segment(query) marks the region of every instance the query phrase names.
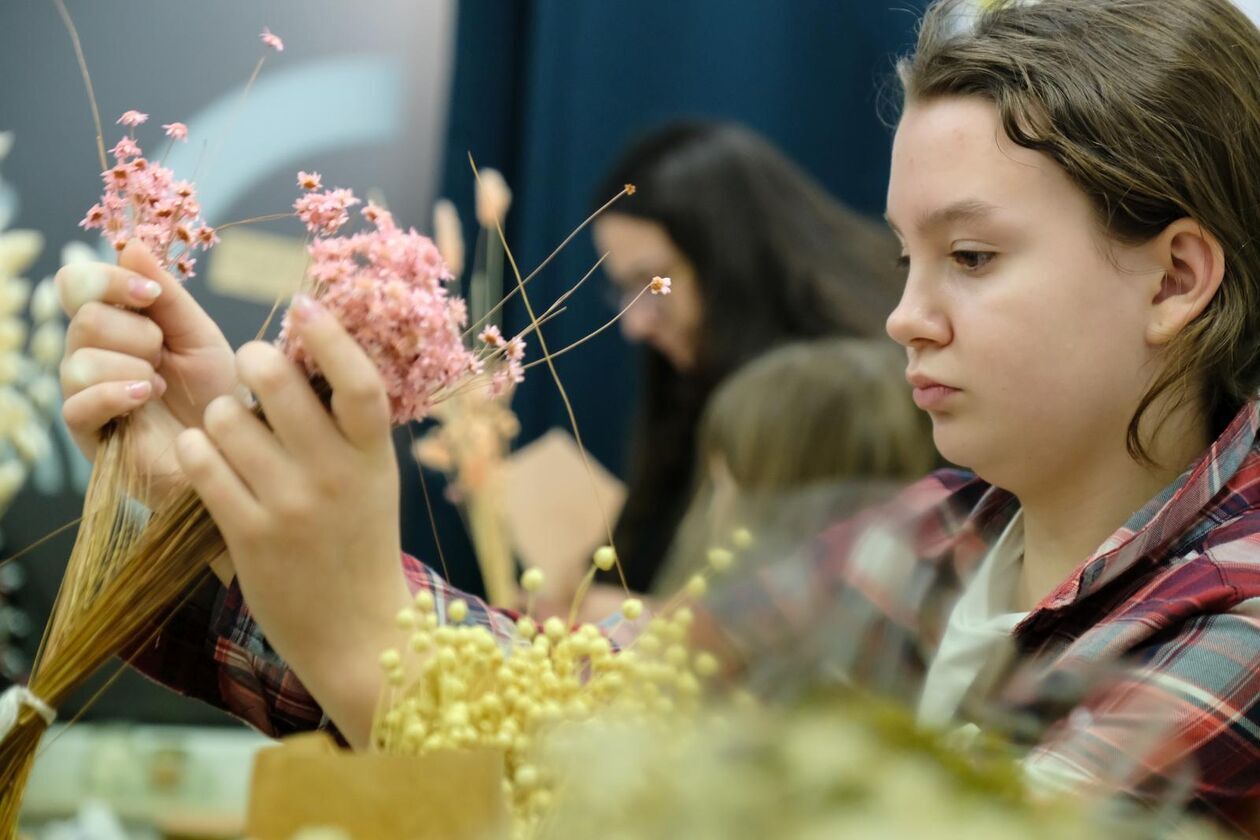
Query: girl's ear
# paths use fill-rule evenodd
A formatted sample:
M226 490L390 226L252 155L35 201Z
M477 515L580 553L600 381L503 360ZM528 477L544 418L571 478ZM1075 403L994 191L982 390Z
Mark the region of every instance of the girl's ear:
M1152 301L1146 334L1147 341L1152 345L1165 345L1174 338L1207 307L1222 282L1225 266L1223 249L1218 239L1195 221L1187 218L1173 223L1151 243L1156 249L1156 257L1164 269L1163 277Z

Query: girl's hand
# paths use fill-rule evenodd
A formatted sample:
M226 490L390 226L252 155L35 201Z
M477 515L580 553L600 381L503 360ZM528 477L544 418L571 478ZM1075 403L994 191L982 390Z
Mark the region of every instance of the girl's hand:
M198 425L209 401L232 390L236 380L231 349L221 331L190 295L140 243L133 241L122 251L118 267L101 263L83 263L63 267L55 278L61 301L70 320L60 376L64 397L63 416L77 445L89 459L94 459L102 427L122 415L132 415L133 466L150 490L141 500L153 508L179 481L174 449L175 436L187 426Z
M232 397L219 397L206 408L204 430L188 429L179 436L177 450L180 465L216 521L229 549L246 602L268 638L354 746L366 745L381 683L380 651L403 642L393 618L411 599L400 561L398 475L390 429L388 397L375 365L330 313L305 297L294 300L294 325L332 389L331 415L323 406L303 372L271 344L247 343L237 354L237 377L256 394L271 429Z

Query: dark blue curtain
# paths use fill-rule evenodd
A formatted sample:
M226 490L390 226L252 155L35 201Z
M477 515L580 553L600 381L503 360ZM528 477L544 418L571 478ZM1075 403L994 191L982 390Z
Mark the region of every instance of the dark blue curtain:
M525 272L540 262L592 209L594 186L624 146L642 132L679 116L738 120L767 136L840 198L860 210L878 215L884 203L894 99L893 59L910 48L922 0L872 2L860 0L793 0L787 3L710 0L460 0L443 192L458 204L473 242L472 181L467 155L504 172L516 195L506 228L509 241ZM589 450L614 472L624 472L629 425L635 405L635 354L614 329L557 362ZM522 443L568 421L551 378L539 367L519 389L513 405L523 423ZM567 314L546 328L545 336L553 349L578 339L611 316L596 277L570 302ZM588 234L581 236L530 287L533 301L550 302L580 278L596 258ZM465 537L453 512L439 511L439 531L455 583L475 588L479 585ZM404 479L405 545L422 556L433 557L432 537L414 473ZM522 308L515 304L506 309L505 332L529 323Z

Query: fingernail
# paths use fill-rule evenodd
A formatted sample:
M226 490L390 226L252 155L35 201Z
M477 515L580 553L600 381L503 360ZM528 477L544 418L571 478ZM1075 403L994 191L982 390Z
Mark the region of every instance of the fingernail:
M154 395L159 398L165 393L168 387L166 380L160 375L160 374L156 374L153 381L154 391Z
M63 269L64 286L63 291L64 303L70 312L75 312L85 303L102 299L108 284L108 276L104 267L97 263L73 263Z
M295 318L300 322L308 322L321 312L322 310L318 303L312 298L305 294L299 294L294 296L291 307Z
M134 276L128 279L128 289L133 298L143 302L150 302L154 300L161 294L162 290L161 286L155 281L138 276Z
M139 381L129 384L126 388L126 393L131 397L135 399L142 399L148 397L152 391L152 383L145 381Z

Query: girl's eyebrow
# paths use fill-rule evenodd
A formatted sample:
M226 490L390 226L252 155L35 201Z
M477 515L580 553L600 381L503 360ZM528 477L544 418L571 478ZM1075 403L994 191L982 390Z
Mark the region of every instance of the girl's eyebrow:
M998 210L997 206L979 199L964 199L930 212L920 217L916 223L917 230L922 233L930 232L960 222L972 222L982 220ZM886 212L885 219L894 232L900 235L901 231Z

